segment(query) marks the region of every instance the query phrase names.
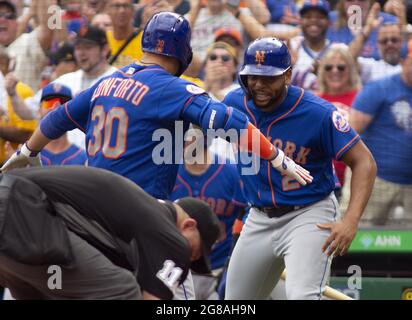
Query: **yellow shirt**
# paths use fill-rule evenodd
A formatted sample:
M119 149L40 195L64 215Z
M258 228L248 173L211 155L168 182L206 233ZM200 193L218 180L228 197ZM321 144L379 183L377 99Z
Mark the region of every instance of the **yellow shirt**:
M143 31L140 31L138 35L134 37L134 38L123 50L119 56L113 64L113 66L118 68L123 67L129 64L133 63L141 58L143 54L141 47L141 42ZM111 52L112 55L116 54L123 44L124 44L125 40L119 40L115 39L112 31L107 31L106 34Z
M8 96L7 101L7 113L0 117L0 126L5 126L14 127L21 130L34 131L37 126L37 121L33 120L22 120L14 111L11 102L10 98ZM16 88L16 93L20 98L25 99L34 96L33 90L27 85L21 82L18 82ZM5 160L5 146L4 148L5 141L0 138L0 163L3 163ZM12 144L13 148L17 148L19 144Z

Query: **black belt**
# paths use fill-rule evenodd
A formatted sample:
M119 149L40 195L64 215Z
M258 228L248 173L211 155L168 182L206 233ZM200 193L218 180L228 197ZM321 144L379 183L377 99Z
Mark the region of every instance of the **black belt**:
M295 211L301 209L310 205L309 203L309 205L295 206L289 206L269 207L255 207L259 210L265 213L270 218L277 218L282 216L293 211Z

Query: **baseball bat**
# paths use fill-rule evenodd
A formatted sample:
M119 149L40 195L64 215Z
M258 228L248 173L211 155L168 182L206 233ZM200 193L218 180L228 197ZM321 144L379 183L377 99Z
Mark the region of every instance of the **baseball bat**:
M328 286L326 286L325 290L323 293L324 296L331 299L336 300L353 300L353 299L339 291ZM286 278L286 274L285 269L282 273L280 278L283 280L287 279Z

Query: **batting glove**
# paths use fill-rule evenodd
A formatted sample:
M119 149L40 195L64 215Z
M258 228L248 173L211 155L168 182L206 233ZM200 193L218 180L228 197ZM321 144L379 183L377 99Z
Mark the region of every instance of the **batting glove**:
M305 185L312 182L313 178L310 174L311 173L293 161L293 160L286 156L282 150L278 149L278 154L275 159L271 160L271 165L277 170L283 174L285 174L297 180L301 185Z
M21 168L29 166L41 166L40 156L39 152L35 152L30 150L25 142L21 148L21 149L16 151L10 158L0 169L1 172L5 173L13 169L17 168Z

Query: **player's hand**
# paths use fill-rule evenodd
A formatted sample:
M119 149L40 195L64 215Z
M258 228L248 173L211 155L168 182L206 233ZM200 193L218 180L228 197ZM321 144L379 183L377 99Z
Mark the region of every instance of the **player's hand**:
M297 164L291 159L284 154L282 150L278 149L278 155L271 162L272 166L283 174L285 174L297 180L301 185L305 185L312 182L313 178L310 174L310 172L305 169Z
M327 251L327 257L332 255L335 257L339 255L342 256L346 254L356 234L358 226L357 222L345 218L340 221L334 223L322 224L317 224L318 228L331 231L330 235L325 242L322 248L323 253Z
M0 169L1 172L5 173L13 169L18 168L23 168L29 166L41 166L40 155L39 153L34 153L30 150L28 148L26 144L26 142L21 148L21 149L16 151L10 158Z

